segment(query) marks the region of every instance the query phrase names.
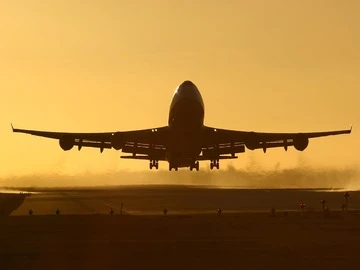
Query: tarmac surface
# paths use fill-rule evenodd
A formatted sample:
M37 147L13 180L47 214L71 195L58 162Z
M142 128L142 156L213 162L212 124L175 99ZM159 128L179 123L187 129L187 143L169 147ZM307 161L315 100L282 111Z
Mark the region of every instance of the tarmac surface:
M37 215L45 215L54 214L58 207L63 214L81 215L94 214L107 214L111 208L118 215L122 206L123 212L134 215L151 215L162 214L163 209L167 208L170 214L207 213L215 213L217 208L221 208L225 212L231 213L236 212L270 212L271 207L281 211L299 211L300 202L306 204L305 211L322 211L321 199L326 200L326 204L330 210L340 210L345 201L343 190L293 189L248 189L216 188L196 186L155 186L127 186L92 188L33 189L18 191L24 194L28 193L32 196L27 197L20 207L12 212L12 216L27 215L30 208ZM349 199L349 209L360 209L360 191L351 191Z
M168 186L139 186L133 187L67 189L51 189L21 190L34 192L25 198L22 204L8 216L0 216L0 269L241 269L340 269L345 268L356 269L360 262L359 254L360 250L360 208L359 193L355 191L350 192L348 213L341 211L341 205L345 202L343 190L263 190L215 189L200 187ZM321 199L326 199L329 210L325 217L322 211ZM299 206L300 202L307 204L302 215ZM223 210L220 216L216 211L219 206ZM270 213L271 207L275 207L275 216ZM162 214L164 208L168 209L167 215ZM33 209L33 215L29 216L29 209ZM121 202L124 206L120 215ZM58 207L60 214L54 214ZM113 215L108 214L113 208Z

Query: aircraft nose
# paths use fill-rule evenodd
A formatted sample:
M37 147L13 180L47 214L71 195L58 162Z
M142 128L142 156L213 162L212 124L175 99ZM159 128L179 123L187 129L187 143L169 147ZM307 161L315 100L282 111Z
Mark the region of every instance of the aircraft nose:
M198 91L196 86L190 81L184 81L179 87L178 91L179 95L185 98L192 97Z
M170 113L174 111L174 108L183 108L185 111L193 107L197 108L201 108L202 114L204 113L204 104L200 93L198 89L195 84L190 81L187 80L180 84L175 91L175 92L170 105Z
M189 80L184 81L181 85L186 86L193 86L194 84Z

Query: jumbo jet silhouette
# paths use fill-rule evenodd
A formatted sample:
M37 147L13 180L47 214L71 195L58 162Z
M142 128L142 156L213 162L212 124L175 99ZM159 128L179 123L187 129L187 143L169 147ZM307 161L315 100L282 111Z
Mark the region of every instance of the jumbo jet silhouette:
M298 133L268 133L230 130L209 127L204 125L204 106L202 97L197 87L190 81L184 81L176 90L171 102L167 126L149 129L119 132L87 133L54 132L30 130L12 128L13 132L19 132L59 140L60 147L66 151L72 149L75 144L79 150L83 147L92 147L99 148L102 153L104 149L113 149L132 154L120 158L150 160L149 168L158 168L159 161L168 161L170 172L173 168L176 172L180 167L188 167L192 170L199 170L199 161L209 160L211 169L215 168L219 169L219 159L233 159L237 158L236 154L245 152L245 147L250 150L261 149L265 152L268 148L283 147L286 151L289 146L294 146L297 150L302 151L306 149L311 138L351 133L352 129L322 132Z

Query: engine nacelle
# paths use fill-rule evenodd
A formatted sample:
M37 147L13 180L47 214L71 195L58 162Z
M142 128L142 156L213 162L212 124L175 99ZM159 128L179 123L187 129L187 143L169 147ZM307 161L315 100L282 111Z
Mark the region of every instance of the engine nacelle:
M309 143L309 139L304 135L300 133L295 136L293 141L295 149L299 151L304 151L307 147Z
M259 146L259 141L260 143L259 137L256 132L251 132L251 133L248 137L245 142L245 146L250 150L253 150L258 148Z
M66 134L62 136L59 141L60 147L65 151L67 151L73 148L74 144L75 144L75 140L74 139L71 135Z
M114 133L111 138L111 146L116 150L121 150L124 146L124 140L121 135L120 133Z

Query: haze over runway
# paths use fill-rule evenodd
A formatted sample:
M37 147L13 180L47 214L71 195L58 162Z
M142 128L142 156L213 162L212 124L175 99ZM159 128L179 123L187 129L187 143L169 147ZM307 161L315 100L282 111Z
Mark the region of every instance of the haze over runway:
M307 1L301 3L294 1L228 1L220 3L216 1L184 1L180 2L152 1L133 2L123 1L90 2L86 1L63 1L58 3L38 0L30 1L1 2L0 17L2 21L0 51L0 131L1 135L0 178L15 175L63 173L105 172L111 170L147 170L147 163L119 160L120 153L113 150L100 154L97 149L63 152L56 141L49 141L29 136L15 136L11 133L10 121L20 127L78 132L94 132L148 128L166 124L169 104L174 90L184 80L191 79L202 93L206 108L205 124L224 128L270 132L290 132L344 129L353 124L355 129L351 135L312 140L305 152L270 148L265 155L260 151L246 152L236 161L223 162L243 169L255 161L267 168L301 166L304 162L313 166L332 166L336 167L357 166L359 158L360 138L356 131L360 117L359 103L360 39L360 20L357 15L360 10L358 1L337 2Z

